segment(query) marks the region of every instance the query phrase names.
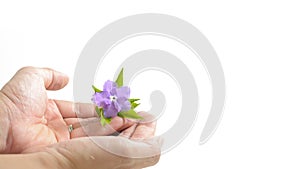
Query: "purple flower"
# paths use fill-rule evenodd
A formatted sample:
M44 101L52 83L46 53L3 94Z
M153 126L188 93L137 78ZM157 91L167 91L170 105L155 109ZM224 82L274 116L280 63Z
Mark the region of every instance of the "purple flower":
M98 107L102 107L104 111L104 116L107 118L113 117L117 116L118 112L130 110L131 106L130 102L128 100L130 95L130 91L129 87L125 86L121 87L118 88L116 83L112 81L108 80L109 81L106 81L103 87L103 91L99 93L97 91L93 96L92 100Z

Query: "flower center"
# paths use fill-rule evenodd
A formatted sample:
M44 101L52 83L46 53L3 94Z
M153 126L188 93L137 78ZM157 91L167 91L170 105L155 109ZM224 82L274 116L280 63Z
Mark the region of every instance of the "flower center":
M112 101L116 101L117 100L117 96L110 96L110 100Z

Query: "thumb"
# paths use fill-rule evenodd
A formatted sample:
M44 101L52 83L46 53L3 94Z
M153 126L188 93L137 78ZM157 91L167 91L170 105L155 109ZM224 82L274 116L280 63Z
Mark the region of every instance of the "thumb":
M124 137L118 137L109 136L105 137L91 137L95 144L99 147L106 152L108 152L114 156L122 159L120 164L117 159L114 164L114 168L143 168L155 165L159 161L160 157L162 142L162 138L158 137L154 137L150 139L144 140L134 140L128 139Z
M44 84L44 87L48 90L57 90L61 89L66 86L69 80L67 75L49 68L44 68L28 67L24 67L17 72L16 76L26 78L26 77L31 78L41 78L41 80Z
M142 140L138 141L130 140L124 137L106 136L99 136L95 137L84 138L74 139L67 142L62 142L51 146L55 151L60 153L60 156L67 157L73 162L73 164L79 168L88 168L92 169L97 168L108 168L112 169L117 168L143 168L154 165L159 161L160 155L160 150L162 142L161 138L155 138L143 141Z
M68 76L62 73L49 68L34 68L42 75L41 77L43 78L45 87L48 90L57 90L61 89L67 85L69 80Z

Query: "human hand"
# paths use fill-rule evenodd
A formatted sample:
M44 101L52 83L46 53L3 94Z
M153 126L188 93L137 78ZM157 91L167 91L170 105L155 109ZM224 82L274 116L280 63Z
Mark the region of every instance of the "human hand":
M119 136L109 136L85 137L73 139L72 140L58 143L47 146L33 147L26 150L26 154L5 156L7 155L0 155L0 168L13 168L24 169L28 168L37 169L46 169L50 168L63 169L115 169L120 168L127 169L142 168L154 165L158 162L160 155L161 140L152 138L155 131L155 122L149 114L143 113L139 113L145 119L135 124L121 132Z
M140 113L144 120L135 124L121 132L119 136L107 136L85 137L69 140L71 141L62 142L44 147L35 147L26 151L26 153L35 152L39 152L41 158L45 166L49 168L78 169L112 169L123 168L125 169L142 168L154 165L158 162L160 155L160 147L162 143L160 139L153 139L156 124L152 117L148 114L144 113Z
M46 90L58 90L64 87L68 82L68 78L66 75L50 69L44 69L29 67L20 69L13 78L4 86L0 92L0 122L1 126L0 139L0 153L21 153L31 148L49 145L88 135L109 135L116 131L120 131L134 124L131 121L119 118L114 118L110 127L101 127L94 111L94 106L90 104L74 104L71 102L48 99ZM77 124L74 131L70 134L67 127L71 124ZM79 119L74 111L78 110L82 113ZM85 130L82 128L91 129L83 131ZM84 128L81 124L85 124ZM81 123L78 121L84 121Z

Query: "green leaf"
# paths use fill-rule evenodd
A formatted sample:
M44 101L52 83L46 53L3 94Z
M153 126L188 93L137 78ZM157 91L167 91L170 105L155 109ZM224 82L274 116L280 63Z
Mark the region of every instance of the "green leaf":
M101 112L98 106L96 106L95 109L99 117L101 118Z
M102 126L105 126L106 124L110 124L110 123L112 119L113 118L106 118L103 113L104 113L103 109L98 107L97 105L96 107L96 111L98 115L100 118L100 122Z
M108 124L110 124L111 120L111 118L105 118L103 115L101 118L101 125L104 126Z
M131 109L135 109L136 107L140 105L140 103L138 103L132 102L131 105Z
M92 86L93 90L94 88L95 93L98 92L99 93L103 91L99 89L93 85Z
M117 83L118 87L124 86L123 85L123 68L122 68L115 82Z
M131 104L131 109L135 109L136 107L140 105L140 103L137 103L135 102L141 100L139 99L128 99L128 100Z
M131 109L132 110L130 110L126 112L120 112L119 111L118 116L124 118L139 119L144 119L142 117L138 115L135 111Z
M141 99L128 99L130 103L132 103L136 101L139 101Z

